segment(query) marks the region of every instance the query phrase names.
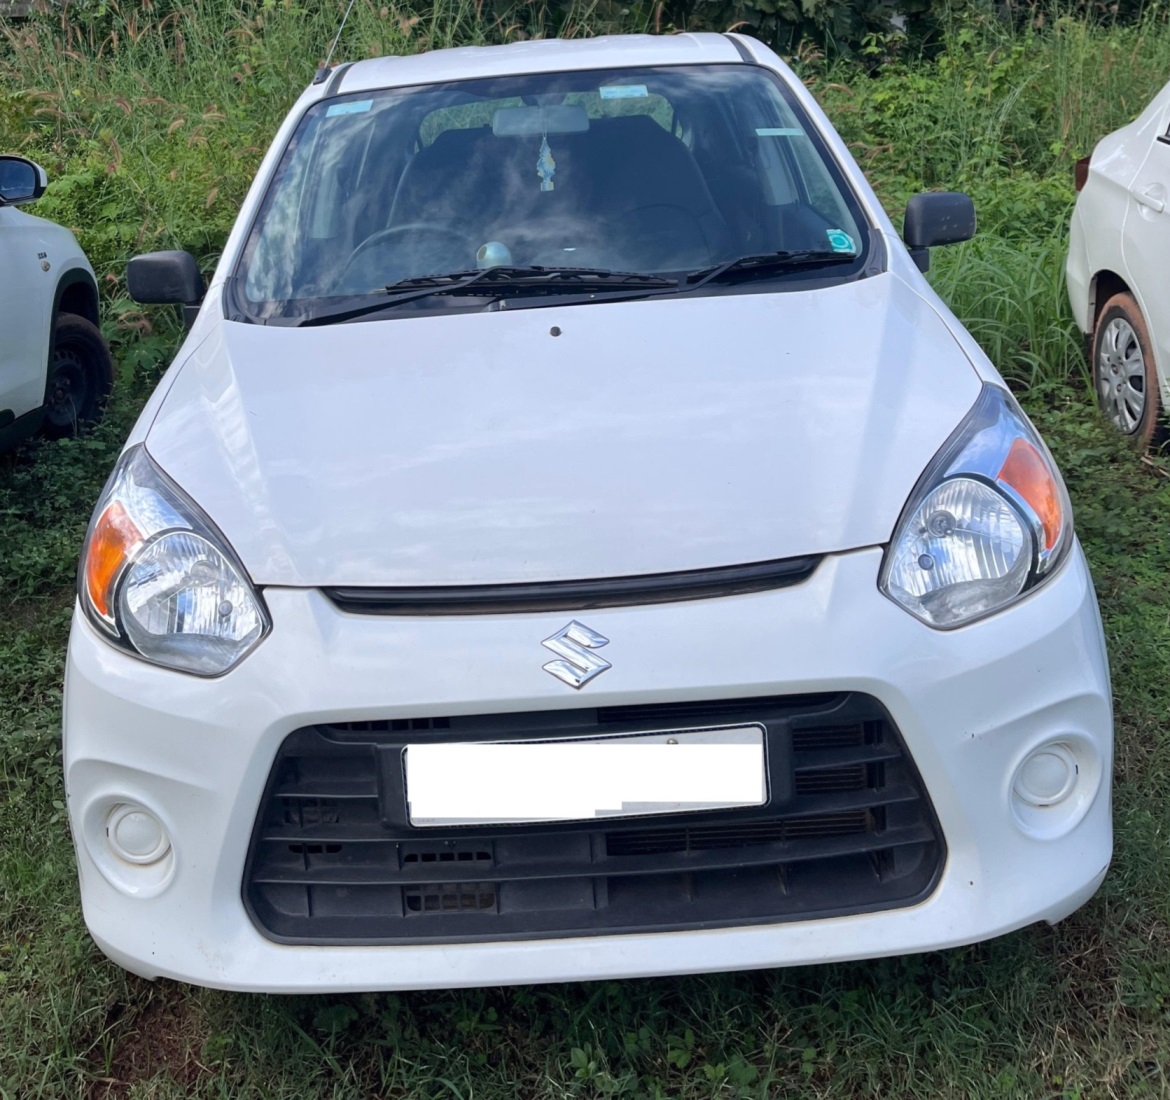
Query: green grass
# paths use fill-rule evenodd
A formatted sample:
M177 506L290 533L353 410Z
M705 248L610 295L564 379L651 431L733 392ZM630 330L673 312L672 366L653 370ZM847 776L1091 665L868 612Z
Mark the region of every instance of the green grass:
M1170 29L1156 10L1138 27L1089 27L1066 20L1016 34L973 16L955 25L943 56L922 62L899 56L895 40L872 45L891 58L878 75L808 54L798 64L895 213L915 189L955 185L975 194L985 232L969 245L935 253L935 284L1018 387L1065 471L1102 602L1117 694L1116 862L1098 898L1057 928L1039 927L968 949L868 963L692 978L427 994L280 998L223 994L133 979L100 957L81 924L60 781L60 684L76 557L90 508L136 413L175 344L173 321L132 307L121 284L127 255L148 247L190 247L212 262L270 133L323 52L335 13L282 2L250 5L245 15L209 0L172 9L159 27L138 9L97 8L71 37L49 22L0 43L0 145L37 155L57 179L37 211L75 226L103 279L107 331L119 352L119 393L102 429L82 441L33 445L0 459L0 1097L528 1098L591 1097L1156 1097L1170 1094L1170 744L1170 611L1164 579L1170 574L1170 467L1159 457L1143 463L1103 427L1089 402L1061 279L1073 160L1138 109L1170 73ZM507 38L514 30L479 25L472 5L408 12L358 3L342 54Z

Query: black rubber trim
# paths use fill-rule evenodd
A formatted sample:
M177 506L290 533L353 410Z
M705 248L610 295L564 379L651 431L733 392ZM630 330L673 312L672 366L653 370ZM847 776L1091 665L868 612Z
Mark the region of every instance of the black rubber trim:
M582 581L562 581L493 585L374 588L324 588L325 595L342 610L354 614L402 615L503 614L536 611L567 611L707 599L788 587L807 580L822 561L821 555L719 568Z
M730 41L744 62L750 64L757 64L756 60L751 54L744 44L736 37L729 33L725 33L724 37Z
M885 272L887 268L887 250L884 235L875 227L871 227L869 234L871 249L871 256L866 266L860 274L863 278L876 276Z
M346 62L338 65L333 71L322 97L322 99L329 98L338 94L338 91L345 74L354 62Z
M1168 134L1159 135L1157 139L1160 143L1170 144L1170 133L1166 133Z

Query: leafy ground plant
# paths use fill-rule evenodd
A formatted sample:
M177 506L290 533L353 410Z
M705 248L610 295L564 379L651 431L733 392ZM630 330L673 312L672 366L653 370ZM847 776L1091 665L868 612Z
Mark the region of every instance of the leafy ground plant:
M1019 1098L1157 1097L1170 1093L1164 1054L1170 1047L1170 636L1164 578L1170 574L1170 467L1157 455L1143 462L1103 426L1089 401L1060 279L1072 160L1138 109L1170 72L1170 32L1156 11L1132 29L1059 22L1020 32L975 16L955 25L944 54L923 62L899 56L896 40L875 45L887 62L878 74L807 54L797 63L895 211L922 186L963 186L975 194L985 232L972 244L936 254L935 283L1014 381L1064 469L1099 592L1112 659L1117 703L1116 862L1098 898L1057 928L1037 927L968 949L865 963L662 980L400 995L269 997L225 994L133 979L101 957L82 926L60 783L60 687L76 560L89 512L137 411L174 346L174 322L141 315L123 295L124 260L140 247L192 247L211 265L264 144L323 49L334 14L278 1L236 9L205 0L158 13L96 4L71 32L50 20L11 32L0 47L0 144L39 156L59 181L40 211L75 226L104 280L106 328L119 347L120 386L106 423L90 437L0 456L0 1098L306 1098L830 1097ZM347 54L502 39L510 30L477 22L474 8L385 9L358 2Z

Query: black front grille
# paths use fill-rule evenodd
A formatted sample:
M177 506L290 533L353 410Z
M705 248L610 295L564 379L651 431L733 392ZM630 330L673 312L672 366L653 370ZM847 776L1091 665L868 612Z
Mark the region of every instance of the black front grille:
M856 693L524 714L336 723L297 730L281 744L256 822L243 883L244 902L261 932L276 941L307 944L447 942L717 927L824 917L911 905L930 894L945 855L942 838L920 779L890 718L874 699ZM412 829L406 821L401 749L410 742L563 738L745 724L764 726L768 767L769 804L759 808L548 825Z
M580 581L527 582L489 585L388 588L325 588L323 593L343 612L372 615L444 615L495 614L558 610L563 611L705 599L779 589L803 583L814 573L822 558L811 556L662 574L639 575Z

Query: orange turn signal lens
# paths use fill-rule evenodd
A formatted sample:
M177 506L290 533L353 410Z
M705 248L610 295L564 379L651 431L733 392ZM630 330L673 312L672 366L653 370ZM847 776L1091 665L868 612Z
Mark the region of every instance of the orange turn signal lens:
M1057 545L1064 523L1063 507L1060 490L1045 459L1030 441L1022 437L1016 437L997 476L998 481L1010 487L1030 506L1040 522L1044 533L1045 550L1050 551Z
M106 620L113 622L112 601L114 583L124 562L143 543L143 537L120 502L114 501L106 507L95 524L87 551L84 573L87 593L94 609Z

